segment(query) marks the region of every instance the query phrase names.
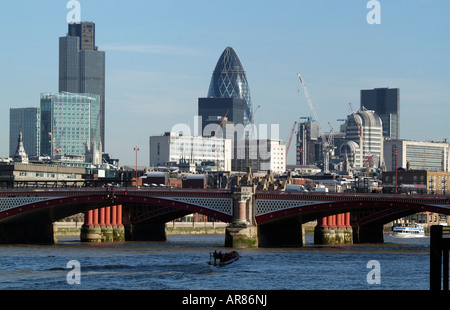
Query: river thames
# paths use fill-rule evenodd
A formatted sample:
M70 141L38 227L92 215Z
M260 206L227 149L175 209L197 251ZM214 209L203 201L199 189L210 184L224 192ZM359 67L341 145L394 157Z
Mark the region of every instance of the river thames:
M234 263L220 268L207 265L210 250L223 250L224 235L168 235L168 242L128 242L116 244L91 244L81 243L77 240L63 239L56 245L0 245L0 290L209 290L429 290L429 237L413 239L398 239L386 234L384 244L363 244L328 246L317 246L313 244L312 235L307 234L305 247L301 248L239 249L241 258Z

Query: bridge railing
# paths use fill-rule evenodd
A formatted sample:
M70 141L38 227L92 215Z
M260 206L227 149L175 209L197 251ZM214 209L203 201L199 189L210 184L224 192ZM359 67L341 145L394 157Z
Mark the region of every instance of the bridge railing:
M0 190L0 198L5 197L13 197L26 196L30 197L47 196L81 196L87 193L92 194L103 194L107 193L110 194L125 195L129 194L145 196L151 193L161 195L182 194L188 195L193 193L202 195L215 194L224 195L229 194L230 190L222 189L219 190L215 189L182 189L176 188L144 187L140 188L132 187L105 187L103 188L64 188L56 189L58 188L20 189L16 188L7 190Z
M449 290L449 262L450 240L450 227L446 227L439 225L431 226L430 235L430 290Z

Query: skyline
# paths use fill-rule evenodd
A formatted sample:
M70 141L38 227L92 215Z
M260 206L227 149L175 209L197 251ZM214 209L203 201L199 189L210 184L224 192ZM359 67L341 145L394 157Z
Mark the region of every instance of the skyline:
M366 17L369 12L366 0L337 1L282 1L266 3L229 1L225 7L220 2L204 1L135 1L124 3L79 0L81 7L81 20L96 23L96 44L106 55L106 142L105 151L125 165L135 165L135 146L139 146L138 165L149 166L149 136L162 134L181 122L193 126L199 98L206 97L214 68L223 50L229 45L236 51L246 71L254 110L261 106L255 117L255 124L280 124L280 138L287 142L293 124L301 117L311 114L296 73L301 73L314 103L322 128L329 132L328 121L338 131L339 120L350 114L349 101L358 110L360 102L360 90L387 87L400 89L401 138L419 141L440 141L449 137L450 125L446 119L450 95L450 21L446 15L450 10L449 1L400 0L393 3L381 0L381 24L368 25ZM9 108L38 107L41 93L58 91L58 39L67 33L67 1L48 0L24 4L10 0L0 2L0 22L4 47L0 53L0 116L0 156L7 157L9 144ZM295 152L292 146L288 158L289 165L295 163Z

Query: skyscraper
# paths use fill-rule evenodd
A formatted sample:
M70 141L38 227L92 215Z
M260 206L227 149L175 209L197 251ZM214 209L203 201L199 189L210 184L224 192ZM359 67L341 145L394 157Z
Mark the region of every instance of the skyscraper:
M103 150L100 141L100 96L93 94L76 94L64 92L66 93L41 93L41 155L55 156L55 148L61 149L60 155L85 155L86 148L95 144L97 150Z
M250 92L245 71L239 58L233 48L227 47L221 55L213 72L207 98L199 98L199 115L205 121L212 116L223 117L228 113L227 117L229 121L238 124L247 125L252 121L253 111ZM229 98L225 101L223 98Z
M100 96L100 140L103 146L105 145L105 52L99 51L97 46L95 46L95 24L91 22L83 22L79 23L72 23L68 25L68 32L66 36L59 39L59 92L64 92L85 94L95 94Z
M9 132L10 136L9 156L14 156L17 148L17 143L20 133L23 137L23 146L26 152L30 156L40 156L40 109L31 107L29 108L10 108L10 128Z
M361 109L365 108L369 110L373 110L381 118L383 125L383 135L385 138L400 139L400 90L397 88L392 89L386 88L376 88L371 90L361 90Z

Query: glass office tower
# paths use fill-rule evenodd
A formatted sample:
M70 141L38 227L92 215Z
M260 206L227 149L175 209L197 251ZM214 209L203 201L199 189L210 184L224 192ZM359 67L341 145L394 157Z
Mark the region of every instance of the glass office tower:
M365 108L369 110L373 110L381 118L383 125L383 136L393 139L400 139L400 90L397 88L392 89L386 88L376 88L371 90L361 90L361 109Z
M68 34L64 37L60 37L59 42L59 92L80 93L96 94L100 96L100 134L102 145L105 146L105 52L99 51L97 46L95 46L95 24L91 22L83 22L68 25Z
M30 107L28 108L10 108L9 151L9 156L13 157L17 148L17 142L21 131L22 133L23 141L23 145L28 156L40 156L40 109L35 107Z
M245 100L243 119L228 119L236 124L241 123L245 126L249 124L252 119L253 111L250 92L245 71L239 58L233 48L227 47L220 57L213 73L207 97L210 98L232 98ZM212 99L210 104L214 105L214 101ZM225 112L221 115L216 116L224 116Z
M41 155L54 157L56 155L54 149L59 147L60 151L60 155L85 155L86 149L86 145L90 145L94 144L97 148L101 149L100 140L100 96L93 94L53 93L41 93Z

